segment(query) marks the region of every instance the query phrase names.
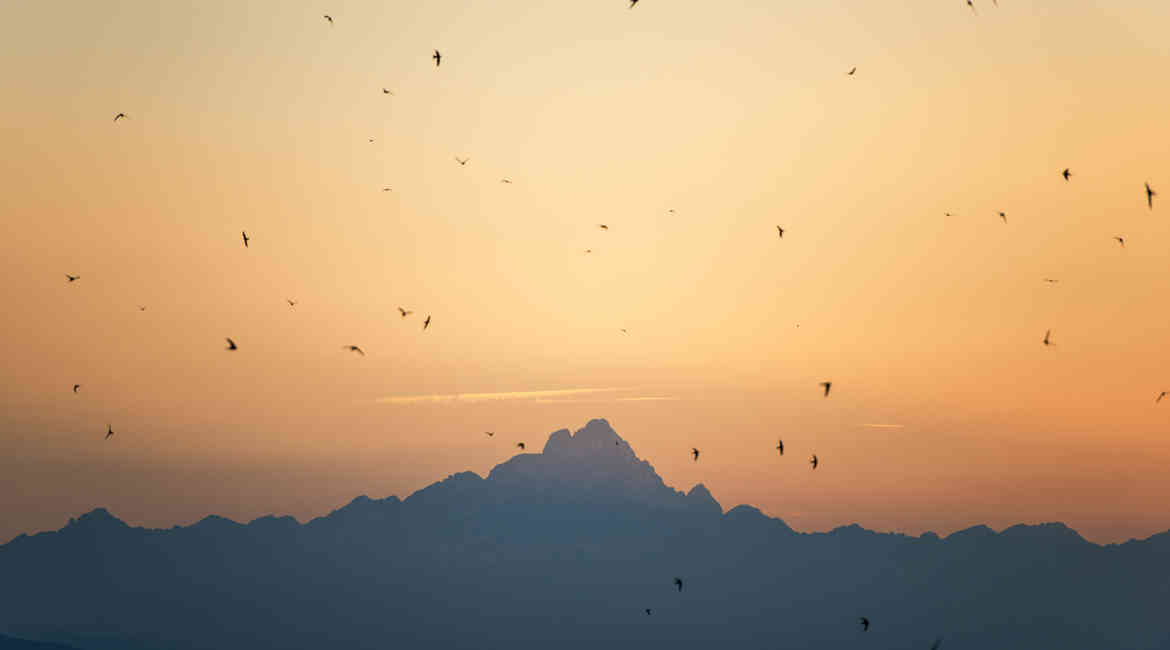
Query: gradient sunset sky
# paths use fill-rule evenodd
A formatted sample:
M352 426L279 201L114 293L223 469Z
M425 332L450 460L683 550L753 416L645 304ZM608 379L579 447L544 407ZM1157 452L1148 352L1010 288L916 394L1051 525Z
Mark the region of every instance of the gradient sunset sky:
M267 513L318 516L360 494L404 496L455 471L487 472L524 441L537 452L551 431L603 416L675 488L704 483L725 508L748 502L806 532L849 524L910 533L1061 520L1099 543L1170 529L1170 401L1153 401L1170 386L1170 203L1145 206L1145 181L1170 199L1168 3L976 0L977 16L960 0L818 2L643 0L631 11L624 0L45 3L20 0L6 4L0 39L3 338L0 347L0 543L102 505L134 525L188 524L212 512L244 521ZM828 400L817 383L834 381Z

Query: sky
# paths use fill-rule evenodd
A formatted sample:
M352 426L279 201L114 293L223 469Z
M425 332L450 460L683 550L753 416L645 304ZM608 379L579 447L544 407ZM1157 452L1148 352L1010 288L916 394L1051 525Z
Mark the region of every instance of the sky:
M118 2L61 4L13 0L0 27L0 194L0 286L6 307L0 315L0 536L60 528L69 517L102 505L132 524L164 527L218 514L245 521L271 512L310 519L363 494L403 496L459 470L486 474L524 442L537 451L550 432L602 416L675 488L704 483L725 508L748 502L806 532L850 524L911 534L1060 520L1102 544L1170 529L1170 401L1154 402L1170 385L1170 204L1147 209L1144 182L1170 196L1165 117L1170 5L1150 0L1047 2L950 1L781 3L765 0L532 1Z

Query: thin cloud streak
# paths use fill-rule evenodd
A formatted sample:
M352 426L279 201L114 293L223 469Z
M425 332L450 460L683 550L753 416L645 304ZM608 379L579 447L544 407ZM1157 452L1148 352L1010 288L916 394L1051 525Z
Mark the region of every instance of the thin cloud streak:
M660 401L679 401L681 398L673 396L638 396L636 397L620 397L614 401L625 402Z
M474 403L496 401L539 400L546 398L573 395L602 393L626 390L622 388L575 388L571 389L473 393L441 394L406 396L396 396L379 398L374 402L382 404L432 404L457 402Z

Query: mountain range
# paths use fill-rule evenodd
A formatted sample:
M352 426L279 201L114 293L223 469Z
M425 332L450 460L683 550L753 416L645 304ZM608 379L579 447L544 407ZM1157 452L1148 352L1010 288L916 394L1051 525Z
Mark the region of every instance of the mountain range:
M725 510L701 484L684 493L668 486L603 419L575 431L554 431L540 453L522 453L495 467L486 478L467 472L452 475L403 499L359 497L329 514L301 524L292 517L265 516L246 524L211 515L190 526L159 529L132 528L101 507L71 520L59 531L20 536L0 548L0 634L87 650L459 648L541 649L646 648L929 648L938 638L945 649L1033 648L1170 650L1170 532L1122 544L1096 545L1062 524L1018 525L999 532L980 525L947 536L876 533L851 524L826 533L802 533L748 505ZM872 623L867 632L858 623L863 615Z

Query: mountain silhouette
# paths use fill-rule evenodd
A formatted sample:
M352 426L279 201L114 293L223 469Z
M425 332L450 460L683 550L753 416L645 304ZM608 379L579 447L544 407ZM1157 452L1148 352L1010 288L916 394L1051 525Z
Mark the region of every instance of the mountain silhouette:
M980 525L947 536L876 533L851 524L825 533L801 533L747 505L725 511L702 484L685 493L672 488L603 420L593 420L578 432L554 431L540 453L521 453L495 467L486 478L463 471L404 498L357 498L329 514L302 524L290 517L262 517L246 524L211 515L190 526L156 529L130 527L100 507L72 520L59 531L20 536L0 548L0 633L89 649L400 648L630 648L926 648L940 636L945 648L1170 649L1165 610L1170 596L1170 532L1118 545L1094 545L1063 525L1014 526L999 533ZM873 622L867 633L856 624L860 615Z

